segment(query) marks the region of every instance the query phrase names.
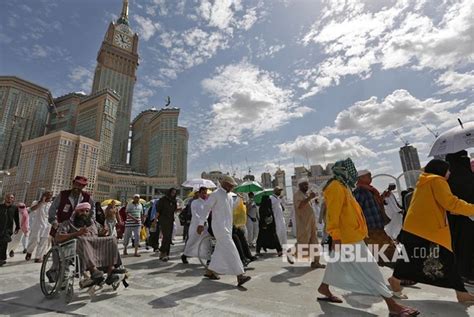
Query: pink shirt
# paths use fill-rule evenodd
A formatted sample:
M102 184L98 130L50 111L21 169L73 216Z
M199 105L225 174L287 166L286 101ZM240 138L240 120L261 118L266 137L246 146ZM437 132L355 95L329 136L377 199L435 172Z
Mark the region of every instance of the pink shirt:
M18 208L20 217L20 225L21 229L24 234L28 233L29 229L29 216L27 208Z

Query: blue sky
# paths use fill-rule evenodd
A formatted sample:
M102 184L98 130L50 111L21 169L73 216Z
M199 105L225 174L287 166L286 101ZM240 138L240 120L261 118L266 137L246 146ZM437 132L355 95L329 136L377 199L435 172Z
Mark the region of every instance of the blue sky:
M264 171L274 172L279 165L292 175L293 165L324 164L349 156L355 160L358 167L395 174L401 171L397 149L404 144L393 135L394 130L418 148L422 161L426 162L429 148L434 139L424 124L439 133L456 125L458 116L467 122L474 120L474 40L474 5L473 1L379 0L375 1L257 0L130 0L130 26L140 36L138 79L135 87L133 116L148 108L164 106L166 96L171 96L172 105L182 108L180 124L189 128L189 177L197 176L204 170L233 170L241 178L249 168L258 175ZM19 76L50 89L55 97L74 91L90 91L96 56L109 22L120 14L122 0L5 0L0 13L0 73Z

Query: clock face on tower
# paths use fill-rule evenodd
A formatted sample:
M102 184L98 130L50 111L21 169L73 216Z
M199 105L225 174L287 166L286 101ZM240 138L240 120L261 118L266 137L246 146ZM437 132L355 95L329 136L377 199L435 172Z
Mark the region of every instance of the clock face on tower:
M130 37L124 34L119 33L115 33L114 38L114 44L122 48L126 49L130 49L132 46L132 42Z

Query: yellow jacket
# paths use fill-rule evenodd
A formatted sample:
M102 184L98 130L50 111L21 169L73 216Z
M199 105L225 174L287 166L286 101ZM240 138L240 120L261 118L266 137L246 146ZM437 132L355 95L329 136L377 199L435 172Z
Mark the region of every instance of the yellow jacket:
M468 216L474 215L474 204L469 204L453 195L445 178L434 174L423 173L418 180L403 227L404 230L430 241L438 244L452 251L451 236L447 218L447 210L457 214Z
M352 243L361 241L367 237L368 231L364 215L360 206L353 196L351 191L339 181L333 180L326 188L323 193L326 206L326 230L334 240L341 240L341 243Z

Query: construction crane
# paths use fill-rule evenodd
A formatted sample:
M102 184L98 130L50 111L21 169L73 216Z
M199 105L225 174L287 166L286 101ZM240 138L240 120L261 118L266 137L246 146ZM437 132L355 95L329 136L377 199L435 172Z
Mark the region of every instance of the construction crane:
M410 145L410 142L406 139L404 137L403 138L401 134L398 130L394 130L393 133L396 137L400 139L405 145L406 146Z
M436 138L434 139L438 138L439 134L439 132L436 132L432 130L429 126L422 121L421 120L421 124Z

